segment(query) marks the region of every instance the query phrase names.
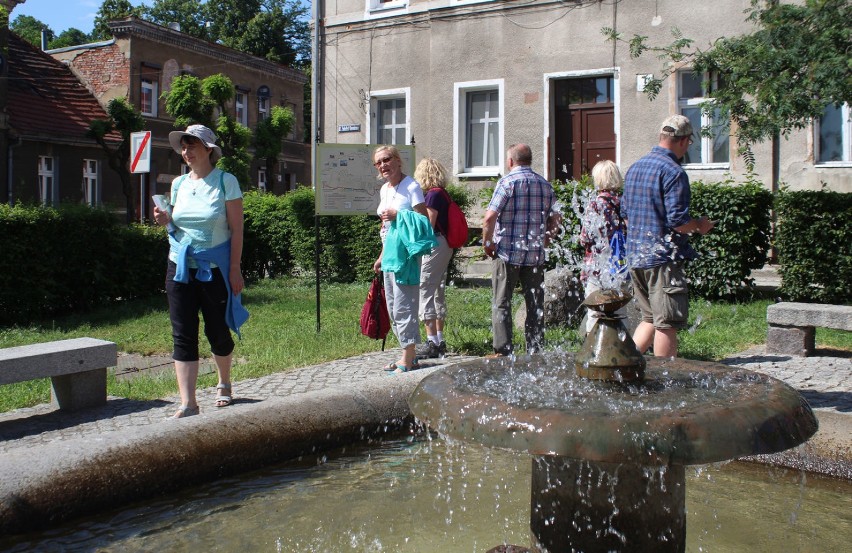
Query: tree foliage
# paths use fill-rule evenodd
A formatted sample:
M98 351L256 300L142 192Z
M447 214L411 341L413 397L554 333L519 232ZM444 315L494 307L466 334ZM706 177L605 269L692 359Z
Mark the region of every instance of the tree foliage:
M132 15L141 17L143 10L141 7L134 7L129 0L104 0L95 17L94 22L94 27L91 36L93 40L104 40L108 39L112 36L108 26L108 22L123 19Z
M207 2L207 19L210 23L211 38L229 47L276 62L291 65L305 65L310 59L310 30L305 16L308 12L308 7L294 0L221 0L214 6Z
M281 144L283 140L292 130L295 120L295 116L291 108L286 108L279 106L272 106L270 117L259 122L255 131L254 143L256 151L258 157L268 158L277 156L281 149Z
M254 143L256 156L266 160L267 179L271 182L275 182L275 167L278 154L282 151L282 143L292 130L295 123L295 115L290 107L273 106L269 117L259 122L255 130Z
M41 48L41 35L43 29L45 31L48 42L54 39L56 35L52 29L46 24L34 17L27 15L18 15L8 27L19 36L37 48Z
M108 164L119 176L126 201L126 215L128 223L132 222L135 204L135 196L131 183L129 167L130 153L130 134L143 130L145 122L140 113L124 98L117 98L110 101L107 107L108 120L93 120L86 135L95 140L102 148L107 155ZM120 133L121 139L117 144L109 140L108 135L114 131Z
M847 0L806 0L802 3L782 3L777 0L752 0L746 19L756 27L752 33L718 40L705 50L694 48L694 41L684 37L677 29L673 30L673 42L664 46L650 46L645 36L637 35L627 40L611 29L602 29L610 39L629 43L630 56L634 58L651 51L667 64L660 79L653 79L646 87L646 93L652 101L660 90L664 80L683 64L691 65L695 71L720 75L720 86L712 92L713 98L702 106L706 112L718 109L732 126L742 153L748 153L750 145L775 136L786 136L793 130L805 128L811 121L820 117L828 104L852 103L852 25L852 4Z
M162 26L166 26L171 23L179 23L181 32L199 38L206 38L206 11L205 4L200 0L155 0L151 5L143 7L142 16L147 20Z
M175 127L185 127L194 123L201 124L213 128L213 113L216 103L209 97L204 95L201 82L197 77L190 75L180 75L173 79L170 91L165 94L165 108L168 114L175 117Z
M54 39L49 42L48 47L52 49L74 46L90 42L91 37L87 33L75 28L70 28L63 31Z
M173 81L170 91L164 94L167 113L175 118L175 127L185 127L191 124L202 124L215 130L224 157L217 162L218 167L235 175L242 186L246 186L250 181L249 171L251 160L248 149L251 139L251 131L246 127L238 123L230 112L234 91L233 82L224 74L215 74L201 80L194 76L186 75L176 77ZM218 117L214 120L215 111L219 113Z

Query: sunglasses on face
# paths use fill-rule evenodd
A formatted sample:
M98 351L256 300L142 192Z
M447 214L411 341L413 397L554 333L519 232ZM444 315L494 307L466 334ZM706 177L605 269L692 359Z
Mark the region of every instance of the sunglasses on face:
M393 157L388 157L375 161L374 166L378 168L386 164L390 164L393 159Z

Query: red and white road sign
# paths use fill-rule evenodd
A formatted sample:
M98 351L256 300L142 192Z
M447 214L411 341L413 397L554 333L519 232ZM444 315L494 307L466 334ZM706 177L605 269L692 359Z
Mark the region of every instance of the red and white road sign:
M130 139L131 149L131 161L130 165L131 173L148 173L150 170L151 146L151 131L144 131L142 132L131 133Z

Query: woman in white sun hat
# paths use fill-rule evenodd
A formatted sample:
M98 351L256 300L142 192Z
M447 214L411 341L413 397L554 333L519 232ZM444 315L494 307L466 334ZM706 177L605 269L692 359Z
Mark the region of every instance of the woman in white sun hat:
M243 201L239 184L235 176L215 167L215 163L222 155L215 133L203 125L191 125L184 131L172 131L169 136L170 145L181 155L191 172L173 179L168 209L154 208L154 220L161 225L172 224L169 234L170 246L166 285L173 334L175 369L182 403L173 418L180 418L200 413L196 393L199 364L199 310L204 318L204 331L213 354L218 374L216 407L224 407L232 403L231 382L230 376L234 343L231 330L239 336L239 328L248 317L240 298L244 283L240 265L243 246Z

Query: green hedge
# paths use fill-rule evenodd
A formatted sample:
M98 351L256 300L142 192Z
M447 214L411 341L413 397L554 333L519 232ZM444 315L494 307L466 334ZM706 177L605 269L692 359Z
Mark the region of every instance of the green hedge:
M81 206L63 206L58 209L20 205L13 207L0 205L0 230L3 242L0 258L0 325L21 324L126 299L157 294L163 291L168 247L164 228L124 224L108 212ZM827 192L783 192L777 196L777 239L783 295L791 300L849 304L852 260L852 195ZM702 256L687 267L693 293L706 298L731 297L750 285L749 272L764 265L769 247L771 194L751 179L743 183L692 183L692 212L718 221L713 233L690 240ZM249 281L282 275L313 274L315 263L314 193L305 187L282 196L252 192L245 193L245 219L244 274ZM320 278L325 282L367 281L373 276L372 265L380 251L378 216L320 216ZM579 222L575 210L590 182L554 183L563 209L565 231L550 262L576 267L583 251L576 243ZM463 187L449 186L450 195L466 210L474 199ZM458 273L457 266L450 269L451 278Z
M739 185L731 180L719 183L705 184L699 181L692 183L690 211L694 217L705 215L717 224L708 235L693 235L689 241L699 254L699 258L686 264L686 272L690 282L690 292L700 297L711 299L723 298L731 299L752 286L751 271L763 267L768 257L771 235L771 212L773 195L756 181L749 179Z
M777 221L776 244L782 282L781 292L784 297L794 301L848 304L852 303L852 222L852 194L823 191L783 191L777 195L776 204Z
M706 236L692 236L690 242L700 255L699 259L687 264L687 274L690 280L690 289L693 294L709 299L733 297L752 284L749 273L765 264L770 243L770 211L772 204L772 195L751 178L739 185L731 180L707 185L699 181L691 184L691 212L696 215L706 215L717 222L716 228ZM585 176L580 181L554 182L554 190L563 215L561 236L551 250L548 268L559 266L573 267L579 277L585 249L579 245L580 221L579 214L584 208L593 185L589 177Z
M244 194L244 243L242 265L244 278L250 282L292 273L293 261L292 250L290 246L293 238L292 218L285 204L284 197L271 194L249 192Z
M3 244L0 260L0 324L19 324L48 317L84 310L111 302L154 294L164 289L166 257L168 250L163 229L127 226L105 211L79 206L64 206L58 209L21 205L13 207L0 204L0 234Z
M107 211L78 205L63 205L57 209L30 205L0 206L0 230L3 242L0 258L0 325L21 324L104 305L111 302L163 293L168 245L165 228L144 225L126 225ZM243 260L243 275L250 281L283 275L314 274L316 238L313 191L306 187L282 196L248 191L244 197L245 226ZM378 216L319 216L320 240L320 277L325 282L367 281L373 277L373 264L381 250ZM449 187L450 194L464 209L470 205L470 196L460 187Z

